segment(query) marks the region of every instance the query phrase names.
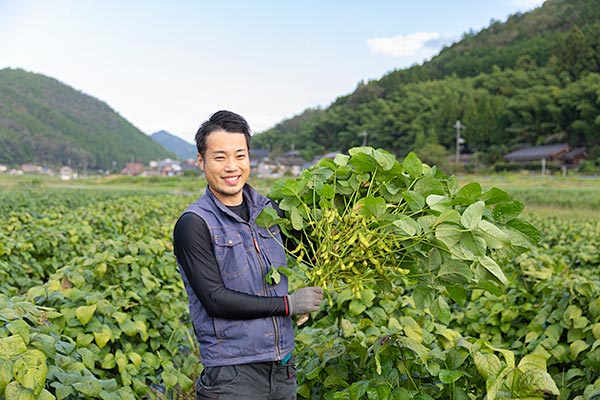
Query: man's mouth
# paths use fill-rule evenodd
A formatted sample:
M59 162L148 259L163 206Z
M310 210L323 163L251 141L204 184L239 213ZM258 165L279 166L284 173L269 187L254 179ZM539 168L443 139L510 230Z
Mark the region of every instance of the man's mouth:
M226 183L231 184L237 184L239 181L240 177L239 175L237 176L231 176L225 177L223 178Z

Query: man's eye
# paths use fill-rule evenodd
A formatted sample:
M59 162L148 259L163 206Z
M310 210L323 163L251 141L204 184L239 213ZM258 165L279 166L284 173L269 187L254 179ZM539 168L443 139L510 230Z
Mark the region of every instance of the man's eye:
M245 154L241 154L236 157L239 159L243 159L247 156Z

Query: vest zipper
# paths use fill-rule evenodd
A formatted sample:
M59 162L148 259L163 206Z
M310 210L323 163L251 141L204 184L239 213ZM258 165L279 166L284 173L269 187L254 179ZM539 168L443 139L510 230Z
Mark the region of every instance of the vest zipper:
M282 360L281 351L279 345L279 332L275 316L270 316L273 324L275 337L275 348L277 360ZM254 244L257 252L257 256L261 270L263 273L268 273L268 271L265 272L264 266L261 257L261 252L253 229L249 226ZM268 294L268 289L266 281L263 276L262 282L264 291L267 296Z

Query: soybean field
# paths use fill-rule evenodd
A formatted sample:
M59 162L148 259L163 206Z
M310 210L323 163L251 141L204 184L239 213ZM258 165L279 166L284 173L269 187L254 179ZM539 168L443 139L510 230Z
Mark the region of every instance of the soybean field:
M288 268L273 266L268 278L275 281L281 272L290 275L292 289L313 282L325 285L328 300L296 329L299 399L466 399L537 398L588 399L600 397L600 180L556 177L447 177L412 156L400 161L377 151L361 149L346 157L324 162L299 178L250 183L281 202L289 218L277 221L273 215L262 222L305 231L307 236L290 255ZM0 186L0 399L194 399L194 382L202 370L188 312L186 296L172 251L171 231L180 213L202 193L205 183L197 178L152 182L140 178L114 186L103 182L60 187L57 182L35 181Z

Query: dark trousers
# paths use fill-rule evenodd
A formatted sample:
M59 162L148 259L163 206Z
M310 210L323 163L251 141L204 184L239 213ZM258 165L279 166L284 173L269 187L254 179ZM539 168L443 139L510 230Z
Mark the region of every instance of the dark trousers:
M196 399L201 400L209 399L230 400L296 400L297 376L293 357L287 363L283 364L278 361L216 367L206 367L197 382L196 389Z

